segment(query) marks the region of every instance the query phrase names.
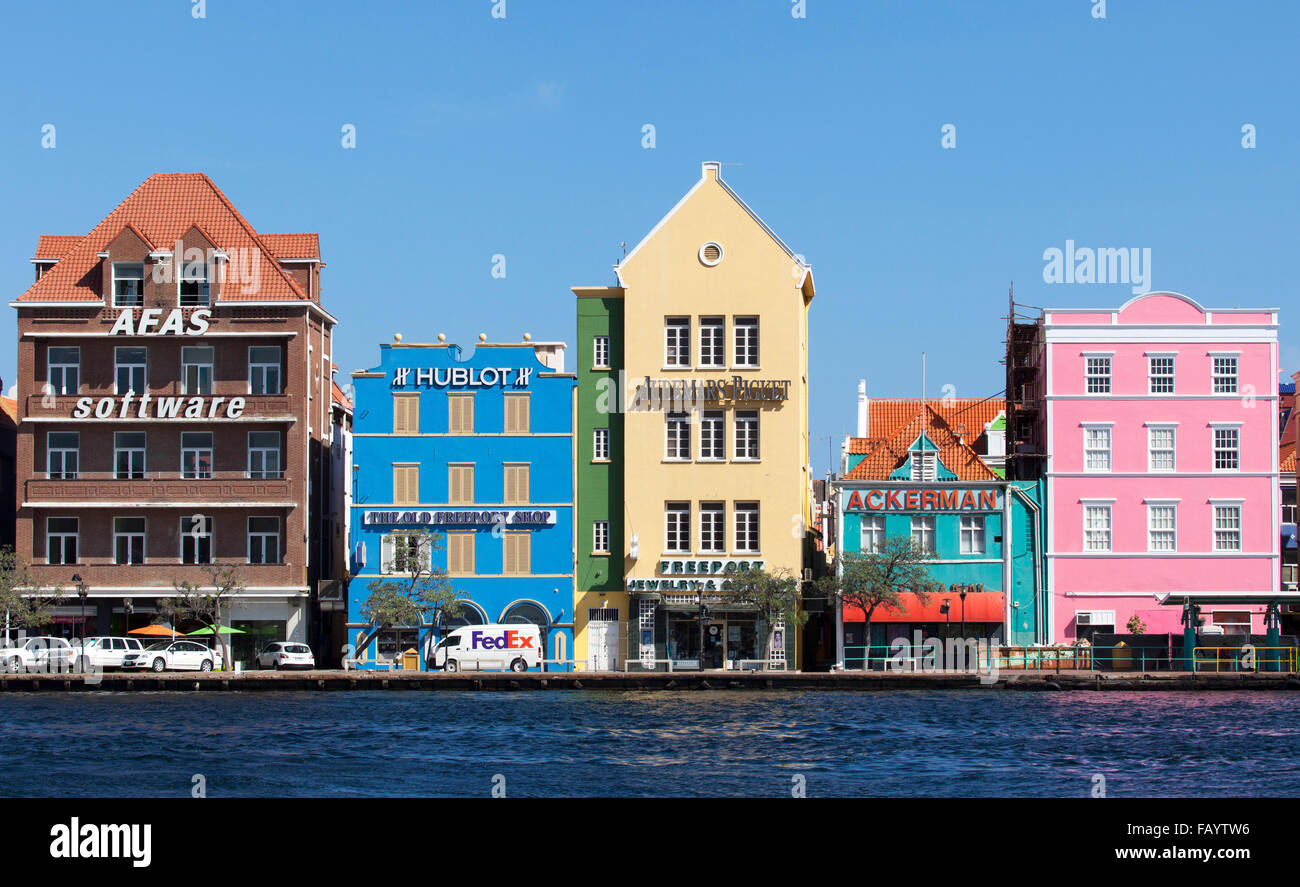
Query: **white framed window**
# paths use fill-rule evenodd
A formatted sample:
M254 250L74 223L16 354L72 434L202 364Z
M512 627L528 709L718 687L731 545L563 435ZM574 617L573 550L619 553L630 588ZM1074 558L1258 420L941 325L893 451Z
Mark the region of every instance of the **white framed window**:
M665 367L687 367L691 366L690 341L690 317L667 317L665 321Z
M865 553L874 553L882 551L886 540L885 531L885 517L878 516L863 516L861 520L861 551Z
M665 553L689 553L691 544L690 521L690 502L668 502L665 507Z
M597 336L593 338L593 369L608 369L611 367L610 342L610 336Z
M1176 425L1148 425L1149 470L1153 472L1172 472L1176 470Z
M911 521L911 540L913 544L925 552L935 553L936 520L935 516L912 516Z
M79 519L75 517L48 517L47 522L47 563L53 565L78 563L79 535Z
M935 451L918 449L910 452L910 480L915 481L934 481L937 477L937 455Z
M181 394L212 394L212 363L214 352L213 346L196 346L192 345L181 348Z
M250 478L279 478L281 474L281 450L280 431L259 431L248 433L248 470Z
M738 461L760 461L760 443L759 412L755 410L736 410L734 417L734 459Z
M125 394L129 391L140 395L146 391L147 377L147 348L137 346L115 347L115 394Z
M963 515L960 519L960 554L981 555L985 553L985 515Z
M119 479L143 479L145 475L147 440L146 432L114 432L114 455L115 477Z
M759 368L759 317L735 317L734 322L734 367Z
M1242 506L1238 504L1217 504L1213 504L1213 519L1214 547L1215 551L1238 552L1242 550Z
M1213 443L1213 466L1215 471L1240 471L1240 427L1236 425L1212 425Z
M704 411L701 416L700 429L700 461L725 461L725 414L721 411Z
M1084 425L1084 464L1085 470L1102 472L1111 470L1111 448L1112 426L1107 425Z
M610 461L610 433L608 428L598 428L593 430L593 459L597 461Z
M180 518L181 550L181 563L186 564L209 564L213 562L213 520L211 516L193 515Z
M1149 362L1149 394L1175 394L1175 354L1149 354L1148 358Z
M144 302L144 263L116 263L112 263L112 307L123 308L142 307Z
M182 477L189 479L200 478L211 478L213 474L213 434L209 432L181 432L181 455Z
M113 521L114 553L114 563L120 565L138 565L144 563L145 553L146 519L141 517L115 517Z
M1085 355L1085 370L1086 394L1111 394L1111 355Z
M248 560L249 564L273 564L280 563L280 518L272 516L248 517L248 533L247 540Z
M1238 357L1234 354L1211 354L1212 368L1212 391L1216 394L1236 394L1238 390Z
M281 365L281 350L279 346L253 346L248 348L249 382L249 394L282 394Z
M666 434L665 459L671 461L689 461L691 457L690 434L690 418L688 413L668 413L665 419Z
M610 527L608 521L595 521L593 524L593 553L602 554L610 554Z
M701 502L700 507L700 553L721 554L726 552L725 525L725 504L721 502Z
M77 479L79 471L79 432L48 432L47 437L47 477L51 479Z
M735 552L740 553L746 553L755 554L760 552L759 502L736 502L734 508L735 542Z
M699 366L707 368L721 368L725 366L725 318L717 316L700 317L700 347Z
M1148 502L1148 550L1152 552L1177 552L1177 504L1172 502Z
M1084 505L1084 551L1111 551L1112 504L1091 503Z
M207 260L184 261L179 281L178 304L183 307L200 306L208 306L210 297L210 285Z
M51 392L56 395L65 394L78 394L79 387L80 346L60 347L50 346L47 352L47 377Z

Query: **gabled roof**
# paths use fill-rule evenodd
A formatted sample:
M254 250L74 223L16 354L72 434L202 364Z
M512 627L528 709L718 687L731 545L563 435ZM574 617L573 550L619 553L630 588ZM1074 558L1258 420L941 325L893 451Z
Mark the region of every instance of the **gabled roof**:
M84 235L39 235L37 250L32 258L38 260L59 260L74 248Z
M1293 441L1281 445L1279 450L1280 464L1280 471L1284 473L1295 473L1297 470L1297 443Z
M302 259L309 258L316 259L320 257L319 237L317 233L265 233L260 235L263 242L277 259Z
M923 432L938 450L940 462L961 481L997 480L998 476L982 459L976 445L985 432L985 426L997 418L1004 405L1000 399L953 399L926 402L924 406L924 430L922 405L919 399L872 399L869 403L869 438L850 438L848 453L865 456L844 478L855 480L884 480L908 459L910 449Z
M214 246L232 255L238 250L257 251L261 284L256 292L245 293L240 285L227 283L221 296L221 301L309 301L309 297L275 259L275 252L204 173L160 173L150 176L92 230L69 247L66 235L38 242L38 256L43 246L51 253L68 246L58 263L18 298L18 302L98 302L102 297L97 285L100 252L127 227L133 228L143 240L159 249L168 249L196 226Z
M16 399L0 396L0 423L10 425L17 426L19 421L17 403Z
M352 410L352 403L345 393L336 381L332 379L331 382L332 387L331 392L332 402L337 405L348 411Z

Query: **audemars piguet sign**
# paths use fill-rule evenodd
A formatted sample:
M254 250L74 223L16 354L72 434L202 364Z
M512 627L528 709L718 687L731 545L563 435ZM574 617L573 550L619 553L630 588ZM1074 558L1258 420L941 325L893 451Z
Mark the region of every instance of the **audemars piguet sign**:
M505 367L485 367L481 368L449 367L439 368L395 368L391 388L402 388L410 386L454 389L461 388L491 388L495 387L526 388L533 372L533 368Z
M634 408L653 409L655 404L707 404L729 402L739 403L754 402L778 402L788 400L791 380L751 379L736 374L729 379L687 380L654 380L647 376L637 388Z

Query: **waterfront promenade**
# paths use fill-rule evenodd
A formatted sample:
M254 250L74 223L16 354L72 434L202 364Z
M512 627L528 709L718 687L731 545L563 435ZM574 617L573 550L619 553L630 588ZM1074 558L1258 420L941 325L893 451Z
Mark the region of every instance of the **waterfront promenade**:
M992 674L962 673L901 673L848 671L827 673L737 672L634 673L630 672L477 673L393 672L320 670L291 672L189 673L21 674L0 676L0 693L103 691L311 691L388 690L392 691L643 690L684 691L734 690L867 691L987 690L1034 692L1078 690L1091 691L1165 691L1300 690L1300 675L1293 673L1164 672L1160 673L1006 670Z

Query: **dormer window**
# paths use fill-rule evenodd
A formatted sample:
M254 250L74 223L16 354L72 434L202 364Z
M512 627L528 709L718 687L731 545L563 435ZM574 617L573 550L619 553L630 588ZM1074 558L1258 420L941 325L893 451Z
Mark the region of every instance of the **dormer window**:
M935 450L912 450L911 455L911 471L910 480L915 481L935 481L937 477L937 462Z
M127 308L144 306L144 263L112 263L112 307Z
M209 296L210 290L207 263L202 261L184 262L182 269L179 294L179 303L182 307L201 306L209 306Z

